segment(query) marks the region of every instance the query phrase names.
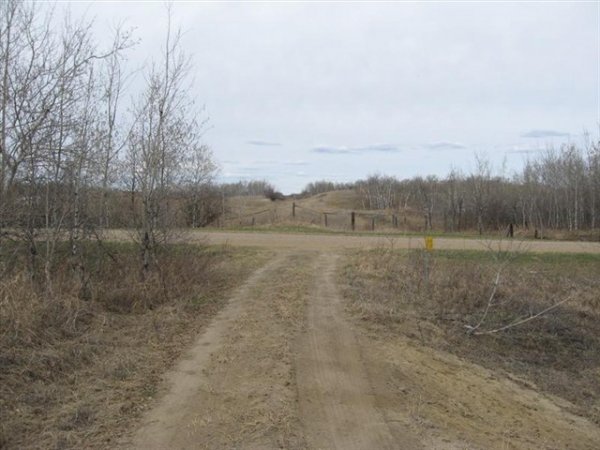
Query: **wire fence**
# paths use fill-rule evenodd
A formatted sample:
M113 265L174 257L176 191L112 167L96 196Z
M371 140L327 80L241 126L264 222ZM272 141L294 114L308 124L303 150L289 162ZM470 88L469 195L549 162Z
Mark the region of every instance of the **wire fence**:
M231 213L222 218L221 225L226 227L237 226L248 227L278 224L292 224L317 226L339 230L358 231L397 228L406 223L406 218L402 219L400 215L392 212L388 212L340 211L317 210L295 203L288 205L275 205L271 208L258 211Z

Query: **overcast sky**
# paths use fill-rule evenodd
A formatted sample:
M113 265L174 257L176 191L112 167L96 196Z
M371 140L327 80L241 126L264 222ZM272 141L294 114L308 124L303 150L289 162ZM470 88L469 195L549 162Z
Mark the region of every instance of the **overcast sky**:
M175 3L174 21L184 32L184 49L194 60L194 88L189 94L205 107L211 123L205 138L221 167L220 180L267 179L286 193L296 192L313 180L349 181L377 173L406 177L430 174L445 175L451 167L470 170L475 152L485 152L498 168L506 157L508 170L520 167L525 159L546 146L570 141L579 142L585 129L597 136L600 118L599 85L599 3L372 3ZM95 17L98 30L105 30L120 20L133 27L141 43L128 55L132 66L157 56L164 37L166 18L164 3L99 2L70 4L74 13Z

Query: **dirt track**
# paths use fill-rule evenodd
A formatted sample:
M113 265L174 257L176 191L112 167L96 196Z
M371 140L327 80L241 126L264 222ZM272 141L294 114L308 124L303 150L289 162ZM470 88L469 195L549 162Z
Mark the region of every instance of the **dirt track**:
M307 331L301 338L298 346L297 373L299 404L299 412L304 424L308 442L311 448L374 449L415 448L408 434L401 440L395 440L381 413L376 407L356 336L349 322L344 319L342 302L337 291L335 279L336 256L322 254L317 260L317 270L308 308Z
M337 251L346 249L369 248L392 245L396 248L423 248L425 240L421 237L396 237L353 235L302 234L257 232L253 233L233 232L213 232L205 233L197 232L183 239L206 239L209 243L216 244L227 243L231 245L265 247L275 249L296 249L326 251ZM494 249L513 249L523 251L572 253L600 253L600 242L545 241L493 240L462 238L434 238L434 248L453 250L487 250L489 246Z
M259 269L231 298L228 305L217 317L166 379L162 393L155 406L143 419L139 428L121 442L121 448L151 449L238 448L265 449L275 448L346 449L466 449L483 448L596 449L600 439L600 429L589 421L568 412L564 400L543 395L524 383L503 377L449 355L394 337L372 336L347 314L337 286L335 274L340 252L344 248L367 247L390 242L383 238L273 234L209 233L210 243L228 243L236 245L258 245L281 250L270 263ZM540 242L532 246L535 251L591 251L595 245ZM438 248L481 248L479 242L439 238ZM408 245L407 240L397 240L395 246Z

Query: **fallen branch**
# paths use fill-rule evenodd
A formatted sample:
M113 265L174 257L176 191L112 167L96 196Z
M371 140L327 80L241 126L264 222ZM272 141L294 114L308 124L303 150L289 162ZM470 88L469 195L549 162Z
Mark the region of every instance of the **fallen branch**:
M475 326L465 325L468 329L467 334L473 334L480 327L486 318L490 308L493 302L496 291L499 284L501 269L498 271L494 282L492 291L488 300L486 308L482 316L479 321Z
M492 330L482 331L476 332L475 328L469 333L475 335L485 335L497 333L514 327L523 324L543 315L544 314L554 309L564 303L570 300L573 297L568 297L554 304L532 316L527 317L516 321L509 324Z

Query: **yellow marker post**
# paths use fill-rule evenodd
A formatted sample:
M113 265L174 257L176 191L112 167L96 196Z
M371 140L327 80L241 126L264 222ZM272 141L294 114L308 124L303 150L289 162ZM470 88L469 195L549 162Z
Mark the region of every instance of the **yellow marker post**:
M433 249L433 237L427 236L429 237L425 237L425 249L428 251L432 251Z

